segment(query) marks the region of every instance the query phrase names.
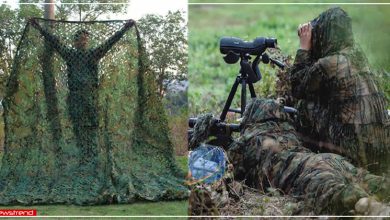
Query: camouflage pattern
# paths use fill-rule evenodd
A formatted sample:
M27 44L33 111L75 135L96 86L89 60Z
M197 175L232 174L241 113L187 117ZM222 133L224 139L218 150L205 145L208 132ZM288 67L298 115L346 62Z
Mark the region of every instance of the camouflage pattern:
M243 133L228 149L229 159L233 163L235 180L243 180L250 186L261 190L265 190L270 187L275 188L305 202L305 209L312 210L317 214L348 214L348 211L352 210L359 199L375 194L384 199L390 199L389 179L370 174L366 171L357 168L340 155L329 153L323 153L317 154L302 146L295 130L291 123L287 114L283 112L283 106L272 100L257 99L247 106L242 123Z
M217 205L215 203L215 199L214 201L211 197L212 189L206 185L201 185L197 186L193 186L189 197L188 215L191 216L216 216L220 215Z
M151 70L137 26L128 27L128 21L109 21L75 22L34 19L27 24L21 37L7 85L6 95L3 102L4 110L5 140L0 172L0 205L71 204L84 205L121 203L131 203L137 201L177 200L187 198L189 193L188 188L184 186L184 175L176 165L166 117L161 100L156 91L155 76ZM90 32L89 47L79 48L73 40L81 37L73 35L81 30Z
M133 23L131 25L127 24L99 45L93 48L75 47L75 48L68 46L46 28L42 28L37 22L35 26L42 35L49 46L55 50L66 63L68 82L69 94L67 98L68 112L73 125L73 131L76 137L77 143L83 150L83 154L90 155L86 158L95 158L98 153L96 147L98 139L98 107L99 67L99 62L121 37L131 28ZM73 37L75 46L80 41L82 33L89 36L89 32L83 29L76 31Z
M203 142L207 141L210 135L210 131L212 126L217 122L217 121L216 117L215 119L212 114L203 114L205 115L201 115L197 118L197 122L192 130L192 136L190 140L189 141L189 149L194 149L198 146Z
M313 27L312 36L312 51L298 50L296 55L294 64L290 72L290 76L293 98L298 99L297 106L300 113L298 131L303 134L305 142L310 148L324 152L332 152L348 157L354 165L367 169L376 174L381 175L385 173L389 174L390 166L388 159L390 155L390 132L389 125L390 120L386 110L386 101L383 94L379 90L363 53L354 41L353 37L350 17L341 8L331 8L321 14L311 22Z
M221 209L226 206L229 201L229 194L236 193L234 194L240 193L236 186L240 184L233 182L233 173L232 166L230 163L226 168L224 176L220 179L216 181L211 184L207 184L202 181L198 181L191 179L189 183L191 191L189 198L188 216L217 216L221 214ZM227 155L224 150L224 154L227 160ZM235 195L237 199L238 195Z

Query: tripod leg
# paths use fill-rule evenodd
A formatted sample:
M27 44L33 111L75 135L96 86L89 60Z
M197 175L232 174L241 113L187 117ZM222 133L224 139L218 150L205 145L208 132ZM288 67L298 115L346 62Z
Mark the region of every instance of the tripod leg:
M253 83L248 83L249 89L250 90L251 98L256 98L256 96L254 88Z
M241 117L242 117L245 110L246 104L246 86L247 84L246 79L242 79L241 84L242 84L241 97L241 114L240 112Z
M223 110L220 116L220 120L223 121L226 119L226 116L231 104L238 87L240 80L238 76L235 81L229 94L228 98L226 102Z

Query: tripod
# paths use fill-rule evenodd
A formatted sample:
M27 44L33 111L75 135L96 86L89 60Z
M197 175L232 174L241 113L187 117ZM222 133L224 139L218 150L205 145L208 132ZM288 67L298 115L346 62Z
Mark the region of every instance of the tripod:
M253 84L254 83L261 79L261 75L257 65L258 65L259 61L259 56L254 61L252 67L249 61L250 57L247 53L246 55L241 55L240 68L239 74L236 78L225 104L222 112L220 116L220 121L224 121L228 112L240 113L242 117L245 110L246 102L246 88L248 85L251 97L251 98L255 98L256 96ZM235 94L238 88L239 84L241 84L241 109L230 109L231 104Z

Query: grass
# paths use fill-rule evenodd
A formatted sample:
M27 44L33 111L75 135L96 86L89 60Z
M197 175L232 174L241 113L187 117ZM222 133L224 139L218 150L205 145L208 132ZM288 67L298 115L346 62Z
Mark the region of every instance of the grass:
M231 88L239 69L239 64L225 64L219 51L219 39L223 36L235 36L247 40L252 40L257 36L276 37L279 45L285 55L295 56L295 52L299 45L297 34L297 26L316 17L323 11L330 7L330 5L189 5L189 73L188 77L190 82L189 93L190 115L194 116L204 112L220 112ZM366 5L343 5L342 8L352 17L355 40L365 52L373 69L381 72L381 85L388 97L390 97L390 57L388 53L390 46L390 21L387 16L390 12L390 6ZM261 96L268 96L274 94L275 70L261 63L260 68L263 75L263 80L255 85L256 93ZM238 106L239 96L236 96L234 105ZM194 0L190 2L205 2L202 0ZM249 0L244 2L253 2Z
M64 205L50 205L28 206L0 206L0 209L37 209L37 215L46 216L146 216L144 215L159 216L165 215L174 216L183 216L187 215L188 204L187 200L182 200L180 201L147 202L140 202L132 204L101 205L95 206L86 206ZM176 160L179 167L187 174L187 156L176 156ZM0 162L2 157L3 152L0 150Z

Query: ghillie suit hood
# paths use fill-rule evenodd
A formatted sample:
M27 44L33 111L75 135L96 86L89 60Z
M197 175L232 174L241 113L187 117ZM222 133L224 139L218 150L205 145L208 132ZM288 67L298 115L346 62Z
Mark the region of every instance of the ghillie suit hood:
M344 10L338 7L332 8L322 13L316 18L310 22L312 26L312 58L315 60L337 53L341 50L348 47L352 47L354 43L352 28L351 19Z
M312 48L310 52L311 61L315 62L324 57L341 54L350 58L353 65L358 69L365 72L370 72L367 59L360 47L355 41L353 35L351 17L342 9L338 7L334 7L327 10L311 21L312 28Z

